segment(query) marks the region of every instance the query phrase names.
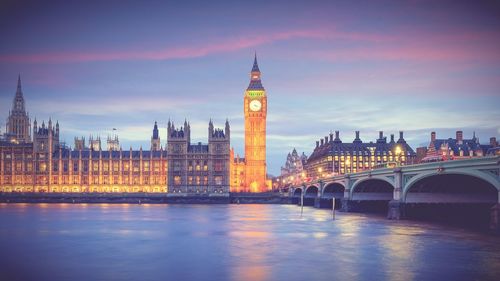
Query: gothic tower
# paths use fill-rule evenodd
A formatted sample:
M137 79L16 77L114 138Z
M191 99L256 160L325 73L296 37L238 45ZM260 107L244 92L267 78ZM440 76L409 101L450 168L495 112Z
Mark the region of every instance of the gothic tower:
M17 90L13 101L13 105L8 117L6 129L7 137L18 142L31 142L30 133L30 122L29 117L25 109L25 103L22 91L20 75L19 74L17 86Z
M157 122L155 121L153 130L153 134L151 140L151 150L154 151L159 151L161 146L160 143L159 131L158 129Z
M266 92L261 82L261 73L258 66L256 55L255 54L254 63L251 72L251 78L249 86L245 92L244 99L245 133L245 160L246 164L245 183L250 192L263 192L268 190L266 183L266 127L267 105L267 99Z

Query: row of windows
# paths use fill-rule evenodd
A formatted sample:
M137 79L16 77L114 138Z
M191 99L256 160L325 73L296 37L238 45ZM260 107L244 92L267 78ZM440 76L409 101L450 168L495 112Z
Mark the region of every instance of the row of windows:
M107 172L120 172L120 161L114 161L111 163L102 161L102 171ZM141 167L139 161L133 161L131 166L129 162L122 162L122 171L127 172L131 170L134 172L139 172ZM154 161L152 167L154 172L160 172L161 163L158 161ZM142 162L142 172L150 172L150 162ZM99 172L99 161L92 161L92 172ZM82 172L88 172L89 168L89 161L82 161ZM64 172L68 172L69 166L69 161L63 161L62 170ZM53 171L58 172L61 167L59 167L59 162L54 160L53 165ZM74 173L79 171L79 162L73 162L72 169Z
M28 159L32 159L32 155L30 154L25 154L24 157L22 153L14 153L14 159L17 159L22 160L24 158ZM4 158L7 159L12 159L12 154L8 153L6 153L5 155L4 153Z
M141 184L140 181L140 177L123 177L120 183L119 177L103 177L101 183L99 181L99 177L92 177L92 184ZM74 177L66 176L59 177L53 175L51 184L84 184L89 184L89 177L83 175L80 182L79 176L72 176ZM33 177L13 176L15 177L8 176L4 176L3 179L4 184L33 184ZM163 185L167 182L165 177L152 177L144 176L143 179L142 184L146 185L151 184ZM44 176L37 177L37 184L48 184L48 177Z
M208 177L206 176L198 176L192 177L194 176L188 176L188 185L208 185ZM214 181L215 185L222 185L224 176L214 176ZM180 185L182 184L182 180L181 176L177 175L178 176L174 176L174 185Z
M369 156L371 157L364 156L366 157L359 156L361 157L354 156L351 158L352 157L346 156L347 157L341 156L335 156L334 159L336 161L345 161L349 161L352 159L352 161L363 161L363 158L366 162L367 161L371 160L372 162L376 160L377 161L385 161L383 162L389 161L393 161L398 160L405 161L406 157L404 156L392 156L386 157L388 156L377 156L375 159L375 156Z

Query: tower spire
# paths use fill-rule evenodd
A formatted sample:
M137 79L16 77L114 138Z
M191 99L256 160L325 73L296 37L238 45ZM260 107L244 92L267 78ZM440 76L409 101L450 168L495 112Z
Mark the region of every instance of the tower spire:
M252 72L260 72L257 61L256 52L256 50L254 56L254 61L252 69Z
M250 75L250 83L247 89L248 90L264 90L264 87L262 86L261 79L261 73L258 64L256 54L256 52L255 51L254 57L254 61L252 69Z
M19 73L18 75L18 79L17 88L16 95L20 94L22 96L21 80L20 75Z

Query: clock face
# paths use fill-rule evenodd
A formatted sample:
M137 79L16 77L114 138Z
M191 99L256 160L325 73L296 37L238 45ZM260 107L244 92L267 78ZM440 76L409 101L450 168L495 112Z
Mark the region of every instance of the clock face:
M261 109L261 102L257 100L252 100L249 105L250 110L253 111L257 111Z

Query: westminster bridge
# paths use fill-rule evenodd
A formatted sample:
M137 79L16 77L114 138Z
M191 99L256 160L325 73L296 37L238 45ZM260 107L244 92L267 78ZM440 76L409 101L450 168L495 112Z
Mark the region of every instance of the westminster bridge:
M376 169L355 173L328 177L303 183L290 189L290 196L295 197L295 202L318 207L330 206L334 198L335 207L342 211L363 211L375 208L387 210L389 219L397 219L404 218L413 211L424 206L430 216L448 209L467 209L471 207L488 211L491 228L499 229L500 187L500 156L486 157L449 161L427 163L389 168Z

